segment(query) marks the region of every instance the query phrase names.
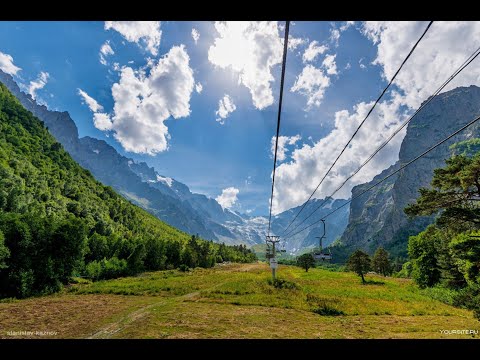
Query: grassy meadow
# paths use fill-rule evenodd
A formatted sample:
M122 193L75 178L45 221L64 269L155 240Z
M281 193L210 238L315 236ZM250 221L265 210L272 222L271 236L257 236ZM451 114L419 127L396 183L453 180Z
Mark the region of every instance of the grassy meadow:
M328 271L323 269L311 269L307 272L297 267L281 265L278 270L280 285L274 286L268 282L271 276L270 270L265 263L220 265L210 269L198 268L187 273L174 270L145 273L138 276L91 283L84 281L68 286L60 294L23 300L3 301L0 305L0 338L12 338L8 331L48 331L57 333L46 335L18 335L13 337L92 338L471 338L472 335L442 334L440 330L480 330L480 322L474 319L470 311L452 307L433 298L410 280L367 275L368 285L362 285L360 279L353 273Z

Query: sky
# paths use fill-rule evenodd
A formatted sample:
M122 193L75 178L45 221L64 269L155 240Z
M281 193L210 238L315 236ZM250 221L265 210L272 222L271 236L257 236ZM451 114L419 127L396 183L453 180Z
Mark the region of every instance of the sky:
M106 21L102 22L0 22L0 69L12 75L22 89L50 109L69 112L81 135L104 140L122 154L137 161L144 161L162 175L185 183L191 190L216 199L223 207L253 215L268 215L276 126L285 22L173 22L169 21L129 22ZM291 22L290 27L273 210L275 214L301 204L307 199L426 27L429 22ZM404 67L391 88L365 123L333 170L315 194L315 198L325 198L373 152L480 45L480 22L435 22ZM352 187L368 181L398 160L398 151L406 132L402 131L334 197L349 198ZM480 83L480 66L477 59L444 90Z

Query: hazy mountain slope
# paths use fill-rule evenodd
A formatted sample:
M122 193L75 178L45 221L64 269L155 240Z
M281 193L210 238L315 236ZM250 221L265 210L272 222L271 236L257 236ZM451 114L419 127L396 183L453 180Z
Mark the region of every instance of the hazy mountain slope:
M379 245L383 245L396 253L405 255L408 238L409 234L415 234L424 229L427 224L432 222L434 218L419 218L409 221L403 211L406 205L415 201L420 187L428 187L432 178L434 169L445 166L445 160L452 155L449 146L456 142L475 137L480 136L480 125L476 124L409 166L383 184L353 201L350 208L350 215L348 225L340 241L350 247L355 248L359 247L372 251ZM399 154L399 161L370 182L353 188L352 195L354 196L443 139L480 114L480 88L475 86L460 87L442 94L437 97L409 123L406 135L402 143Z

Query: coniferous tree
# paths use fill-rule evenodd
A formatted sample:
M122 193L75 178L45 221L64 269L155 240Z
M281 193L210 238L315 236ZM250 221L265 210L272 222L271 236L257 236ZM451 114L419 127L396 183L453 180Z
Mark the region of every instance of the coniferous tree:
M390 275L392 270L392 265L391 265L388 252L382 247L379 247L376 251L373 258L373 267L374 271L383 275L384 276Z

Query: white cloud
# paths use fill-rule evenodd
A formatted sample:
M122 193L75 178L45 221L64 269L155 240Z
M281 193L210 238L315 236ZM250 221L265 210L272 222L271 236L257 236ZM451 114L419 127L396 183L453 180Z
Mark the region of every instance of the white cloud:
M284 161L286 158L286 154L289 150L286 145L293 145L300 140L301 140L301 136L297 134L297 135L289 137L287 136L279 136L278 140L277 151L277 160L280 161ZM271 149L270 149L273 159L275 152L275 146L276 138L274 135L271 140Z
M396 78L390 100L382 101L368 119L315 195L318 199L330 194L362 163L370 156L373 152L406 118L407 114L419 107L478 46L476 41L480 36L480 22L435 22L431 30L421 42L410 59ZM327 136L312 145L305 144L300 148L293 151L291 162L282 164L277 168L276 179L276 191L283 196L274 198L274 213L302 204L306 200L373 104L362 102L353 107L353 111L343 110L336 112L334 128ZM382 78L390 79L413 45L425 29L426 22L368 22L363 25L363 32L377 47L377 56L374 63L380 66ZM355 176L346 185L335 197L349 198L352 186L370 181L373 177L398 160L398 152L405 133L404 129ZM480 85L480 62L474 61L467 70L461 73L445 91L459 86ZM358 63L365 68L362 58Z
M364 58L360 58L359 62L359 66L361 69L365 69L366 67L365 63L364 65L363 62Z
M290 90L292 92L298 92L307 97L307 110L314 106L319 107L322 100L326 89L330 85L330 81L329 77L324 74L323 71L309 64L304 67L300 75L298 75L294 84Z
M158 54L158 48L160 43L162 32L160 29L161 21L106 21L104 26L105 30L113 29L120 33L127 41L139 44L143 42L150 53L155 56Z
M103 110L103 106L98 103L95 99L90 96L84 91L82 89L78 88L78 93L82 98L84 103L86 103L90 110L95 113Z
M339 29L333 28L330 33L330 39L337 47L340 38L340 34L341 34Z
M203 87L201 83L199 82L195 85L195 89L198 94L199 94L203 91Z
M293 151L290 162L281 164L277 167L275 183L277 193L283 196L274 197L273 212L276 214L303 203L313 191L324 174L365 116L373 103L362 103L354 106L353 113L346 110L336 112L334 128L328 135L312 145L305 144L300 148ZM344 180L351 173L396 129L404 118L398 111L399 106L397 98L393 102L379 104L377 109L361 129L349 147L315 194L315 198L323 198L331 194ZM383 169L398 160L398 151L401 141L401 136L398 136L348 183L335 197L340 198L349 198L352 186L369 181L378 173L378 168Z
M225 94L223 98L219 100L219 107L215 114L219 117L215 120L223 125L225 120L232 112L236 110L236 107L232 99L229 95Z
M200 33L199 32L196 28L192 28L191 34L193 39L195 43L196 44L197 44L200 37Z
M41 71L35 81L31 81L28 87L28 91L32 98L35 99L36 95L36 91L41 89L47 84L49 77L49 73L47 72Z
M148 75L143 71L136 71L125 65L121 70L119 82L112 85L112 93L114 101L114 112L112 116L110 130L114 131L114 137L119 141L126 151L137 153L144 153L152 155L168 149L168 129L164 122L171 117L177 119L190 116L190 100L195 84L192 70L189 64L190 58L183 45L172 47L168 53L154 64ZM99 119L99 124L109 127L106 117Z
M351 26L355 25L355 21L347 21L340 27L340 31L342 32L346 30Z
M239 193L239 189L238 189L234 187L229 187L222 190L222 194L215 198L215 199L222 207L223 208L231 208L237 201L237 194Z
M6 73L12 75L16 75L17 72L21 70L22 69L18 67L13 63L13 59L11 55L0 52L0 70L1 70Z
M348 62L345 67L344 69L347 70L351 68L351 66L350 62Z
M304 38L299 38L289 37L288 42L288 50L294 51L298 46L305 45L308 40Z
M101 47L99 52L100 62L101 64L105 65L107 64L106 57L115 53L110 45L110 41L108 39Z
M112 129L112 123L111 119L109 115L105 113L94 113L93 122L94 120L94 126L98 129L104 131L108 131Z
M340 37L342 32L346 31L349 27L354 25L356 23L353 21L346 21L345 23L338 28L334 24L332 27L330 31L330 40L336 47L338 46Z
M271 84L274 80L271 69L276 65L281 63L283 50L283 40L279 35L279 30L276 22L252 22L230 21L228 22L216 22L215 27L219 35L209 49L208 58L213 65L223 69L230 69L239 75L239 82L249 89L255 107L261 110L273 104L274 100Z
M322 63L322 68L323 66L326 70L327 74L332 75L336 75L337 73L337 69L335 59L336 55L326 55L326 56Z
M308 47L305 51L303 55L303 62L305 63L314 61L317 56L324 53L328 48L327 46L323 45L319 45L318 41L315 40L310 43Z
M457 22L453 21L443 22L437 21L433 25L395 80L395 84L406 93L405 102L410 108L417 108L448 77L478 46L477 41L480 37L480 22L476 21ZM393 75L411 48L426 28L427 22L405 22L368 22L364 24L363 31L365 35L377 45L377 56L374 63L380 66L384 78L389 80ZM465 86L473 84L480 85L480 66L477 59L448 86L443 91L447 91L458 86Z

